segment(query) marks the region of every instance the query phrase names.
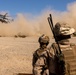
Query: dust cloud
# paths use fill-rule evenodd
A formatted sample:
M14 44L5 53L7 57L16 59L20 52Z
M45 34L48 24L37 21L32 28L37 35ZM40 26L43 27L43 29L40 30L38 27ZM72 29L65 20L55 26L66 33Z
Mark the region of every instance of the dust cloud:
M66 11L60 11L52 9L48 9L48 8L44 10L39 14L34 16L34 15L29 14L28 16L27 13L23 14L22 13L18 13L16 17L13 22L7 24L3 23L0 22L0 36L13 36L18 35L33 36L38 36L42 34L46 34L50 36L51 36L51 32L48 22L47 18L49 17L49 14L52 14L52 16L54 24L59 21L67 22L68 24L76 29L76 2L74 2L69 4L68 3Z

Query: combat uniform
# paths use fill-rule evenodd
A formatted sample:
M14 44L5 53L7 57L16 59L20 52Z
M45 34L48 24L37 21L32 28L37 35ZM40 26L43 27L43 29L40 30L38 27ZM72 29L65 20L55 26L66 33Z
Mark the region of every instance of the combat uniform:
M49 75L48 66L48 50L47 46L49 43L49 37L43 34L44 35L40 36L38 41L40 45L40 49L39 47L33 54L33 58L32 62L33 68L33 74L36 75Z
M47 48L46 48L43 50L40 48L36 50L33 55L33 69L34 75L48 75L48 62L47 64L48 59L48 55Z
M52 75L65 75L67 71L69 75L69 67L68 69L69 66L67 62L66 63L64 57L66 56L63 54L63 51L72 50L74 49L70 43L69 40L71 37L71 33L72 35L75 31L74 28L69 27L66 23L58 23L60 22L56 23L55 28L54 26L54 31L56 39L57 42L58 40L58 43L62 52L62 54L61 54L58 56L56 56L56 54L58 50L59 49L57 44L55 43L53 43L49 49L49 51L51 51L51 54L52 54L49 60L49 74ZM59 62L58 60L59 58ZM50 53L50 52L49 52L49 53Z
M56 49L57 51L58 47L56 43L53 43L51 46L50 51L52 52L48 52L52 54L50 58L49 56L49 69L50 75L59 75L59 66L61 64L58 64L56 58L55 59L56 55L55 57ZM67 73L69 75L70 71L69 73L70 69L69 71L70 67L69 69L70 66L69 63L66 62L62 64L63 69L61 69L60 68L61 72L65 72L62 74L65 75ZM72 48L71 44L67 45L63 45L59 44L60 46L60 48L62 52L65 51L72 50ZM59 60L61 58L60 56ZM65 55L64 54L64 56L65 56ZM64 62L64 59L63 60Z

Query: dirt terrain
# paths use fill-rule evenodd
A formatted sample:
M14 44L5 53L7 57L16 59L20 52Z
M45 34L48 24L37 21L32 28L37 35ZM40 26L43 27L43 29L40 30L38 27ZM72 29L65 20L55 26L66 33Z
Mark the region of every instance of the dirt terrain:
M38 41L38 37L30 37L22 38L8 37L0 37L0 75L15 75L19 73L32 73L32 55L35 50L39 47ZM74 38L70 41L72 42L76 42L76 39ZM52 40L50 40L51 43L49 45L55 40L50 39Z

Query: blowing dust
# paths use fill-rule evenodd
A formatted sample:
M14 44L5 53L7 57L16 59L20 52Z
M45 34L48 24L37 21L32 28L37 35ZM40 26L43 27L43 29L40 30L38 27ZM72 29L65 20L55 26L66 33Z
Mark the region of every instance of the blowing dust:
M49 14L52 14L52 16L54 24L59 21L67 22L68 24L76 29L76 2L74 2L69 4L68 3L66 11L63 11L63 12L52 9L47 9L43 10L40 14L35 16L34 15L30 16L32 17L30 18L26 16L27 15L26 12L24 16L24 14L20 13L19 12L13 22L7 24L3 23L0 22L0 36L13 36L18 35L33 36L39 36L41 34L46 34L50 36L51 36L51 32L49 24L47 19L49 16Z

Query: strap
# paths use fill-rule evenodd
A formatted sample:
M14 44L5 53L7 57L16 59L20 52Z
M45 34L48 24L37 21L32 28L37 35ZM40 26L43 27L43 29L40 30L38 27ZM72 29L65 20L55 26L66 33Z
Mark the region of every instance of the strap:
M59 54L58 53L58 47L56 43L54 43L53 42L52 47L54 50L55 55Z

